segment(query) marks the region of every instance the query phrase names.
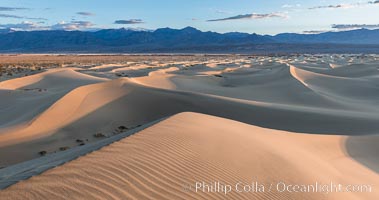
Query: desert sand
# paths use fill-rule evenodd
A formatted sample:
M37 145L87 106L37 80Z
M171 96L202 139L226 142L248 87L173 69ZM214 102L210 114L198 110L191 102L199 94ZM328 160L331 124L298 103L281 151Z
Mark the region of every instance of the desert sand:
M218 180L224 183L235 183L242 182L247 185L255 181L263 183L285 183L311 184L317 181L323 183L334 182L344 184L358 184L369 183L376 186L379 182L379 177L377 173L368 169L350 158L344 145L347 141L347 136L329 136L298 134L261 128L231 120L193 113L180 113L134 135L105 147L100 150L17 184L0 193L6 199L143 199L322 199L373 199L378 196L378 192L353 194L343 193L332 193L327 195L316 192L299 194L295 193L267 192L246 192L240 193L233 191L227 194L196 191L195 183L201 181L208 183ZM372 150L364 153L369 158L375 158L376 151ZM192 190L187 191L182 187L192 186ZM362 143L367 148L372 148L367 143Z
M298 55L294 56L259 57L235 56L197 56L176 58L172 56L132 59L115 62L80 63L44 68L35 74L4 79L0 84L0 167L0 182L3 186L0 195L6 199L210 199L374 199L379 196L375 188L379 181L378 142L379 118L378 110L379 98L379 58L374 55L363 56L349 55ZM230 193L195 191L196 181L209 183L216 181L233 185L239 182L248 183L255 181L266 184L284 182L293 184L338 183L345 186L351 184L372 186L372 192L304 192L296 193L275 191ZM22 164L26 161L33 164Z

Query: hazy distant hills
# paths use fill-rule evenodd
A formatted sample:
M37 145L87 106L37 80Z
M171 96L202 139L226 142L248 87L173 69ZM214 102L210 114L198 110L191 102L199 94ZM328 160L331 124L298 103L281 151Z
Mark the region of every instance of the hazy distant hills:
M379 30L371 30L363 29L339 32L329 32L317 34L304 34L284 33L273 36L242 33L235 32L222 34L214 32L203 32L192 27L188 27L180 30L175 29L165 28L158 29L154 31L144 30L120 29L106 29L93 32L75 31L33 31L25 32L6 29L0 30L0 52L30 53L59 52L118 53L214 53L314 53L379 53Z
M337 32L328 32L317 34L303 34L287 33L279 34L275 36L271 37L273 39L278 42L287 43L325 43L348 44L379 44L379 29L374 30L362 29L347 31Z

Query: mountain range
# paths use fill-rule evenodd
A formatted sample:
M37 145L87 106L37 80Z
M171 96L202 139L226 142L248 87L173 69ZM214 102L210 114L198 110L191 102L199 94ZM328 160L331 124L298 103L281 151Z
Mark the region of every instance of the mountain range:
M203 32L192 27L187 27L183 29L162 28L152 31L148 30L130 29L106 29L95 31L71 31L57 30L35 31L14 31L10 29L0 29L0 52L5 53L47 53L51 52L84 53L265 53L379 53L379 29L375 30L362 29L336 32L328 32L316 34L307 34L285 33L272 36L234 32L229 33Z

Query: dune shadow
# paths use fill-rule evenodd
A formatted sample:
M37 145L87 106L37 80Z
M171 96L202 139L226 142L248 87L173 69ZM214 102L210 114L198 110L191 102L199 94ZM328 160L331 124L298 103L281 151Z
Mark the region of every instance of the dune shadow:
M346 140L345 145L347 153L355 160L373 171L379 174L379 135L372 135L370 136L351 136Z
M371 133L379 128L377 121L373 119L362 119L351 116L338 116L320 112L312 112L301 110L294 110L290 108L281 108L276 106L256 104L249 101L243 101L227 98L190 92L174 91L147 87L131 83L126 83L120 91L125 93L125 94L102 104L74 121L55 130L53 134L43 138L16 145L1 148L0 154L4 156L11 153L19 158L11 158L12 161L3 159L0 163L7 165L16 163L23 160L27 160L39 156L38 152L44 150L50 152L56 151L57 146L75 146L77 139L89 139L89 142L95 140L92 135L100 132L110 134L119 126L134 127L182 112L196 112L220 117L258 126L273 129L304 133L356 135L360 133L365 134ZM82 102L81 106L89 105L92 98L87 98L88 102L86 101ZM20 152L17 146L22 145L28 152ZM106 88L98 91L100 93L113 88Z

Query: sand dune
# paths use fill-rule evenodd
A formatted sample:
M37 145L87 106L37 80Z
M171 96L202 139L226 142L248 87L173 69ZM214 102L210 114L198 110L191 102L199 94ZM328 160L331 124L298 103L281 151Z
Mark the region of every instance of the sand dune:
M0 83L0 89L6 89L10 90L21 89L30 89L37 88L53 90L61 89L68 90L71 88L75 88L79 86L99 82L107 80L105 79L97 78L80 73L75 71L75 68L65 68L61 69L52 69L42 73L6 81Z
M277 183L281 181L296 184L312 184L317 181L327 183L378 185L378 143L379 117L378 111L379 73L376 56L363 57L344 55L300 55L298 56L233 58L229 57L191 57L181 60L138 60L87 65L70 68L61 67L33 75L0 82L0 169L0 183L13 178L4 173L15 171L22 172L14 180L21 180L71 160L129 135L129 131L135 132L150 123L169 118L141 132L56 168L0 191L1 199L58 199L62 198L83 199L313 199L375 199L377 192L332 193L327 195L318 192L314 193L266 192L240 193L232 192L228 194L184 191L183 184L193 184L197 181L218 181L234 184L238 181L248 182ZM28 163L20 163L28 160L32 165L23 170ZM47 153L46 157L39 158L41 152Z
M373 105L377 103L376 98L379 88L373 80L355 78L337 77L329 75L319 74L283 64L267 66L260 68L237 68L230 72L225 72L221 73L222 77L206 76L193 76L192 72L188 75L185 71L176 76L177 71L164 75L145 77L136 79L139 83L153 87L172 89L223 96L247 100L300 106L330 108L348 110L361 110L365 112L372 112L372 105L365 108L361 104L357 105L355 101L364 100L363 104L371 101ZM164 84L159 83L164 82Z
M0 107L0 111L8 114L4 115L0 115L0 128L8 128L14 125L21 125L28 122L38 115L71 90L84 85L102 82L108 80L106 79L96 78L77 72L72 68L66 68L62 69L52 69L42 73L38 74L10 80L2 82L0 82L0 92L1 96Z
M377 174L358 164L347 155L342 145L347 137L337 136L305 135L260 128L238 122L210 116L192 113L181 113L170 118L119 142L113 144L100 150L22 182L0 192L1 196L5 199L121 199L129 198L134 199L374 199L379 195L377 191L360 193L355 195L350 193L331 193L327 195L319 192L309 193L283 193L274 190L270 192L245 192L239 193L234 189L226 195L221 192L203 192L200 187L196 190L196 182L202 182L211 183L215 181L233 185L239 182L247 184L257 181L263 184L285 182L289 184L299 183L306 184L312 184L316 181L327 184L331 181L345 185L355 183L369 183L375 185L379 184L379 178ZM192 191L183 190L187 185L192 185ZM367 151L365 155L373 155L376 151Z
M318 93L326 95L330 97L344 101L359 103L370 103L376 106L379 102L378 100L379 94L379 86L375 82L364 79L342 77L338 77L329 75L325 75L307 71L300 69L291 66L291 74L302 83L306 86ZM365 105L359 104L360 107Z
M141 64L139 65L133 65L121 68L113 69L112 72L118 74L130 77L139 77L146 76L150 73L149 72L164 68L166 67L165 65L161 66L157 65L151 65Z
M85 139L90 142L96 140L93 135L99 132L111 137L113 133L119 126L133 127L181 112L188 111L200 112L217 116L238 120L242 122L278 129L300 132L339 134L374 134L379 126L376 122L378 118L376 114L364 113L350 111L325 109L250 101L244 101L239 99L184 92L158 89L139 85L127 78L123 78L107 82L79 87L68 94L55 103L51 107L24 126L12 128L5 131L0 135L2 165L18 162L22 160L34 158L39 156L37 152L45 150L52 153L60 147L77 145L74 140ZM29 149L29 151L19 151L16 157L9 153L21 148ZM319 120L316 124L314 120ZM350 123L352 119L355 123Z
M355 78L371 76L378 75L379 73L377 64L353 64L343 65L336 67L332 67L332 69L324 69L319 67L321 66L310 67L305 64L305 66L302 66L298 67L298 65L294 64L292 65L295 66L295 67L322 74L340 77L346 77Z
M103 88L110 84L118 84L118 82L114 81L98 85L98 87L88 86L81 87L71 92L58 101L43 113L33 120L26 127L16 128L16 131L9 130L1 136L0 144L5 144L3 143L11 144L15 142L21 142L31 138L38 139L41 135L45 136L55 130L62 128L62 127L75 121L104 105L124 95L123 90L110 90L109 92L105 91L102 93L96 93L99 95L91 95L98 90L105 89ZM88 100L83 106L82 104L86 99Z
M132 63L124 64L119 64L115 63L117 64L105 64L96 66L89 68L89 70L93 70L97 72L101 72L112 71L114 69L120 68L124 67L129 64L133 64Z

